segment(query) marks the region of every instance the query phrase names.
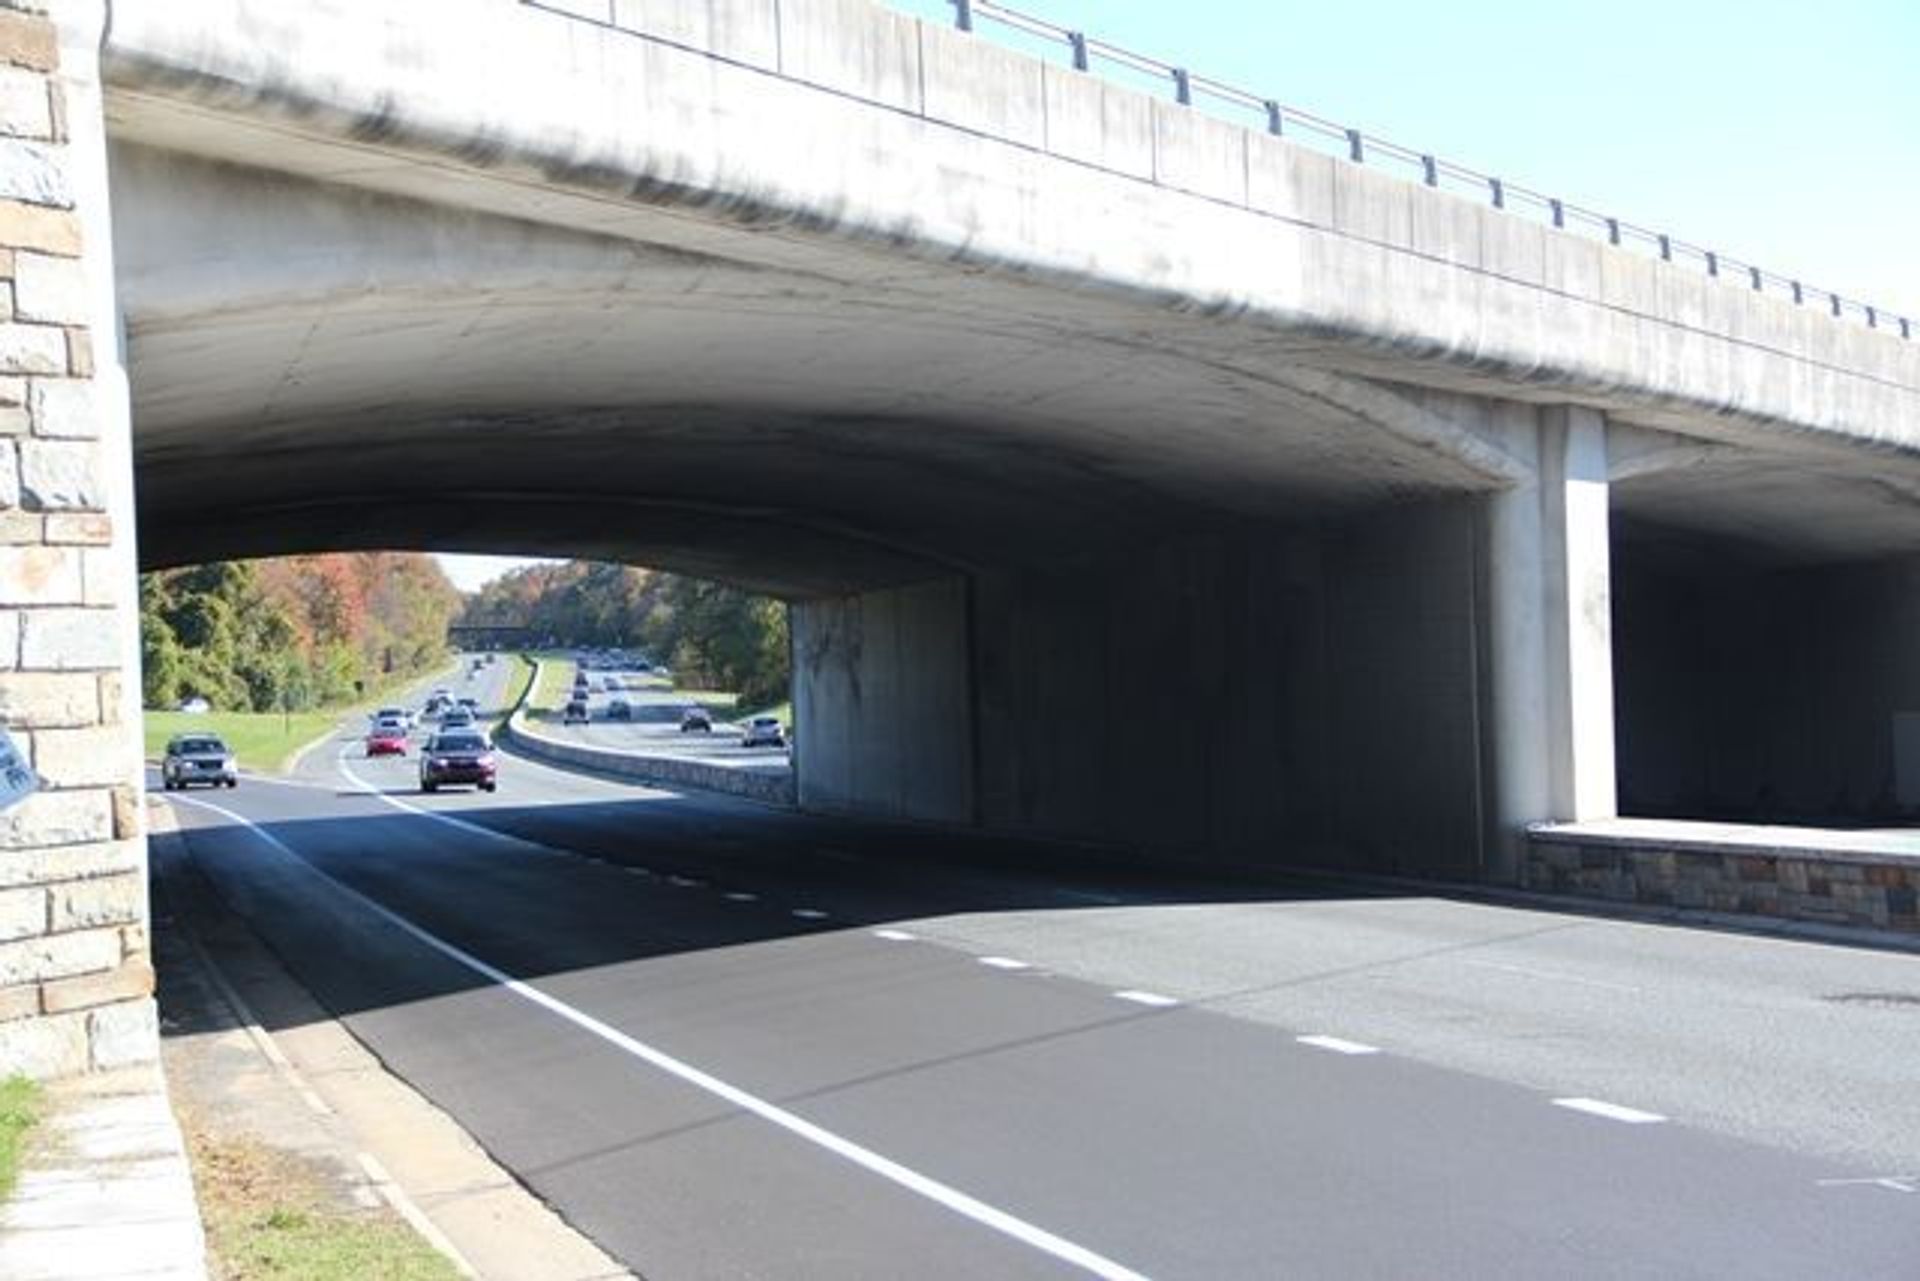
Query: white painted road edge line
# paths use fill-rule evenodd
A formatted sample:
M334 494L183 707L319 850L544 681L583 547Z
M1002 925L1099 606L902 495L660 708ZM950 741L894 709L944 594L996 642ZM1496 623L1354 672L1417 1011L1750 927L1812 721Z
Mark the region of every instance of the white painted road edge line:
M1108 1281L1149 1281L1138 1272L907 1167L650 1046L475 957L315 867L278 838L237 813L206 801L191 801L241 826L299 863L347 897L435 951L649 1065L962 1216Z
M1552 1100L1553 1105L1629 1124L1647 1124L1664 1122L1668 1119L1661 1115L1593 1099L1573 1097Z
M907 931L889 928L883 928L872 931L874 936L884 940L898 942L912 941L916 940L917 936Z
M1346 1055L1369 1055L1379 1053L1378 1047L1368 1045L1328 1035L1306 1035L1295 1038L1297 1043Z
M1177 998L1140 990L1129 989L1112 993L1116 998L1151 1007L1161 1008L1179 1005Z
M1030 968L1028 963L1011 958L996 956L982 956L977 959L979 964L993 968L1010 971L1026 970Z
M734 891L725 894L725 898L730 901L740 903L757 902L759 897L756 893L741 891Z
M811 908L797 908L790 911L793 917L806 920L818 920L827 919L829 914L823 910Z

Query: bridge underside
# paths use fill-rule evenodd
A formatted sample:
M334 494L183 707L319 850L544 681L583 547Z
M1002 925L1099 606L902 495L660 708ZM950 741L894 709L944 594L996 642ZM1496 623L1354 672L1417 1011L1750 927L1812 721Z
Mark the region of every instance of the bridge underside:
M1914 460L1622 398L1592 403L1383 360L1325 334L841 248L796 264L698 246L664 213L659 241L594 235L122 143L113 151L118 269L132 380L141 558L149 567L231 556L381 547L606 557L719 577L794 600L801 798L815 806L1118 841L1250 862L1332 864L1468 877L1513 875L1516 823L1612 812L1617 673L1620 792L1629 804L1671 811L1893 795L1889 718L1920 701L1920 665L1893 655L1863 676L1834 637L1789 651L1767 609L1782 581L1824 607L1840 582L1893 583L1906 571L1833 569L1920 557ZM1846 684L1854 713L1825 754L1753 758L1755 725L1797 732L1761 684L1782 663L1800 675L1803 710ZM1885 588L1848 591L1847 636L1920 627Z

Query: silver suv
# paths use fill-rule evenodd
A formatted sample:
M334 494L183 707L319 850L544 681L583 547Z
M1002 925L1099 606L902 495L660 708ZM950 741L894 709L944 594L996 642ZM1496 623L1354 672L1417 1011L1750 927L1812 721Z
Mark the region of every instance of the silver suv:
M163 788L168 791L181 789L195 783L232 788L237 787L237 761L230 749L218 736L207 734L184 734L173 737L167 745L161 768Z

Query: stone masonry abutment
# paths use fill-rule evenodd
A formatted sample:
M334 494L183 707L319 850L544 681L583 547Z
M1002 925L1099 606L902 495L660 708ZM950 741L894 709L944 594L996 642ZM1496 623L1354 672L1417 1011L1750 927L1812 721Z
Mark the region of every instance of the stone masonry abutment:
M96 67L105 5L88 0L0 0L0 358L0 721L39 779L38 791L0 813L0 1075L18 1071L42 1077L112 1068L157 1056L143 829L129 414L113 282L104 128Z

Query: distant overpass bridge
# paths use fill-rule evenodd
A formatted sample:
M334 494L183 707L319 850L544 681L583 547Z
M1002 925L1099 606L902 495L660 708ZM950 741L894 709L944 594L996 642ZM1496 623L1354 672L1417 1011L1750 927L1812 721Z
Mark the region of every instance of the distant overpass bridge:
M1914 579L1920 538L1920 352L1910 322L1340 130L1338 156L1300 144L1312 118L1255 111L1247 127L856 0L453 0L128 4L75 0L55 4L64 69L52 72L41 18L6 15L19 75L51 77L63 107L15 102L0 180L0 244L14 247L14 321L0 335L18 447L3 607L22 616L0 707L54 789L0 818L24 891L54 901L74 883L138 886L132 567L323 549L394 547L621 558L775 590L794 602L799 795L814 807L1119 842L1202 858L1514 881L1531 821L1755 806L1882 812L1906 803L1895 721L1920 695ZM57 935L89 939L83 959L22 972L4 994L106 973L130 976L77 1016L82 1054L141 1043L144 905ZM64 1013L28 1021L61 1063ZM1221 95L1183 73L1179 96Z

